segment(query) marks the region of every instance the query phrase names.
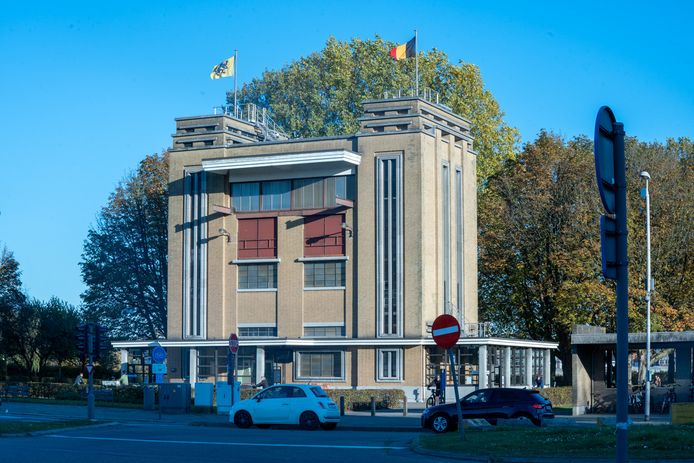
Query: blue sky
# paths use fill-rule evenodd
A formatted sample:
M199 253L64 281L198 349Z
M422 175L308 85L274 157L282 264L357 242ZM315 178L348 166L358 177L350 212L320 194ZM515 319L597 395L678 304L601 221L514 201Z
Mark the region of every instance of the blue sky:
M113 2L13 2L4 5L0 21L0 126L3 175L0 184L0 246L7 246L19 261L25 290L40 300L55 296L77 305L83 290L78 264L87 232L118 182L147 154L168 148L175 117L210 113L213 106L221 104L234 79L209 80L210 68L239 49L238 75L241 83L323 47L329 35L342 40L380 36L403 44L418 28L421 50L440 48L455 62L462 60L479 65L486 84L505 111L507 122L520 130L523 141L531 141L543 127L568 137L591 133L598 106L610 104L628 133L644 140L664 140L668 137L694 136L694 34L690 31L694 8L689 2L498 2L374 2L176 1L125 1Z

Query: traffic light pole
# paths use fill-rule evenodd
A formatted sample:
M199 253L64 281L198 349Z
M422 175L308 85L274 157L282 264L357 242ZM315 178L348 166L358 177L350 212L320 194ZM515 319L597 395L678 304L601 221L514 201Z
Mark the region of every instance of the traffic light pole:
M624 128L622 123L617 122L613 124L614 144L615 196L615 211L617 243L616 250L617 263L616 267L617 275L616 303L617 307L617 363L616 367L617 399L617 421L616 426L617 462L622 463L627 462L628 440L628 319L628 272L626 202L626 183L624 145Z
M88 392L87 396L88 412L88 420L94 420L95 412L95 397L93 387L93 362L92 355L89 355L88 372Z

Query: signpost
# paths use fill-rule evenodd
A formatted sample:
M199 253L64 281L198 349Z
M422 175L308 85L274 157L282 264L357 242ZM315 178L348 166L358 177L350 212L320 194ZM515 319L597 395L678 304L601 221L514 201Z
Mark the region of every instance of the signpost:
M606 215L601 217L600 224L603 276L608 279L616 280L617 286L616 302L617 308L617 352L616 357L617 379L617 415L616 432L617 462L623 463L627 462L628 392L628 271L626 209L626 184L624 146L624 128L622 123L617 122L613 112L609 107L603 106L598 111L595 124L594 149L597 183L600 196Z
M239 339L236 333L231 333L229 337L229 353L227 357L227 383L231 385L231 405L233 406L235 402L236 390L236 381L237 359L237 355L239 348Z
M451 348L455 346L460 337L460 326L456 318L449 314L444 314L437 317L432 325L432 335L433 339L438 346L447 350L449 356L451 367L451 372L454 383L454 389L457 413L458 417L458 427L461 440L464 440L464 430L460 400L458 388L458 374L455 363L455 356ZM445 388L445 383L441 383L441 387Z

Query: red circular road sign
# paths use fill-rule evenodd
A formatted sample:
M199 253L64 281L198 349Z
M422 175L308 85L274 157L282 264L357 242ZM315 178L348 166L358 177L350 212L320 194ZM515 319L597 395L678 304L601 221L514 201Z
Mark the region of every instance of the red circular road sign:
M460 337L460 326L457 320L454 316L448 314L444 314L437 317L433 323L432 328L432 335L435 342L438 346L448 350L456 344Z
M235 354L238 352L239 346L239 341L238 337L235 333L231 333L229 339L229 349L231 353Z

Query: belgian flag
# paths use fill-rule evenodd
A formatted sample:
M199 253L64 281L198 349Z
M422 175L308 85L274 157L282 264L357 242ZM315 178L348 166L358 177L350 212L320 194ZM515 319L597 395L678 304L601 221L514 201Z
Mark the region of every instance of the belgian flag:
M411 39L411 40L404 44L395 47L390 50L390 56L397 60L414 57L416 56L416 36Z

